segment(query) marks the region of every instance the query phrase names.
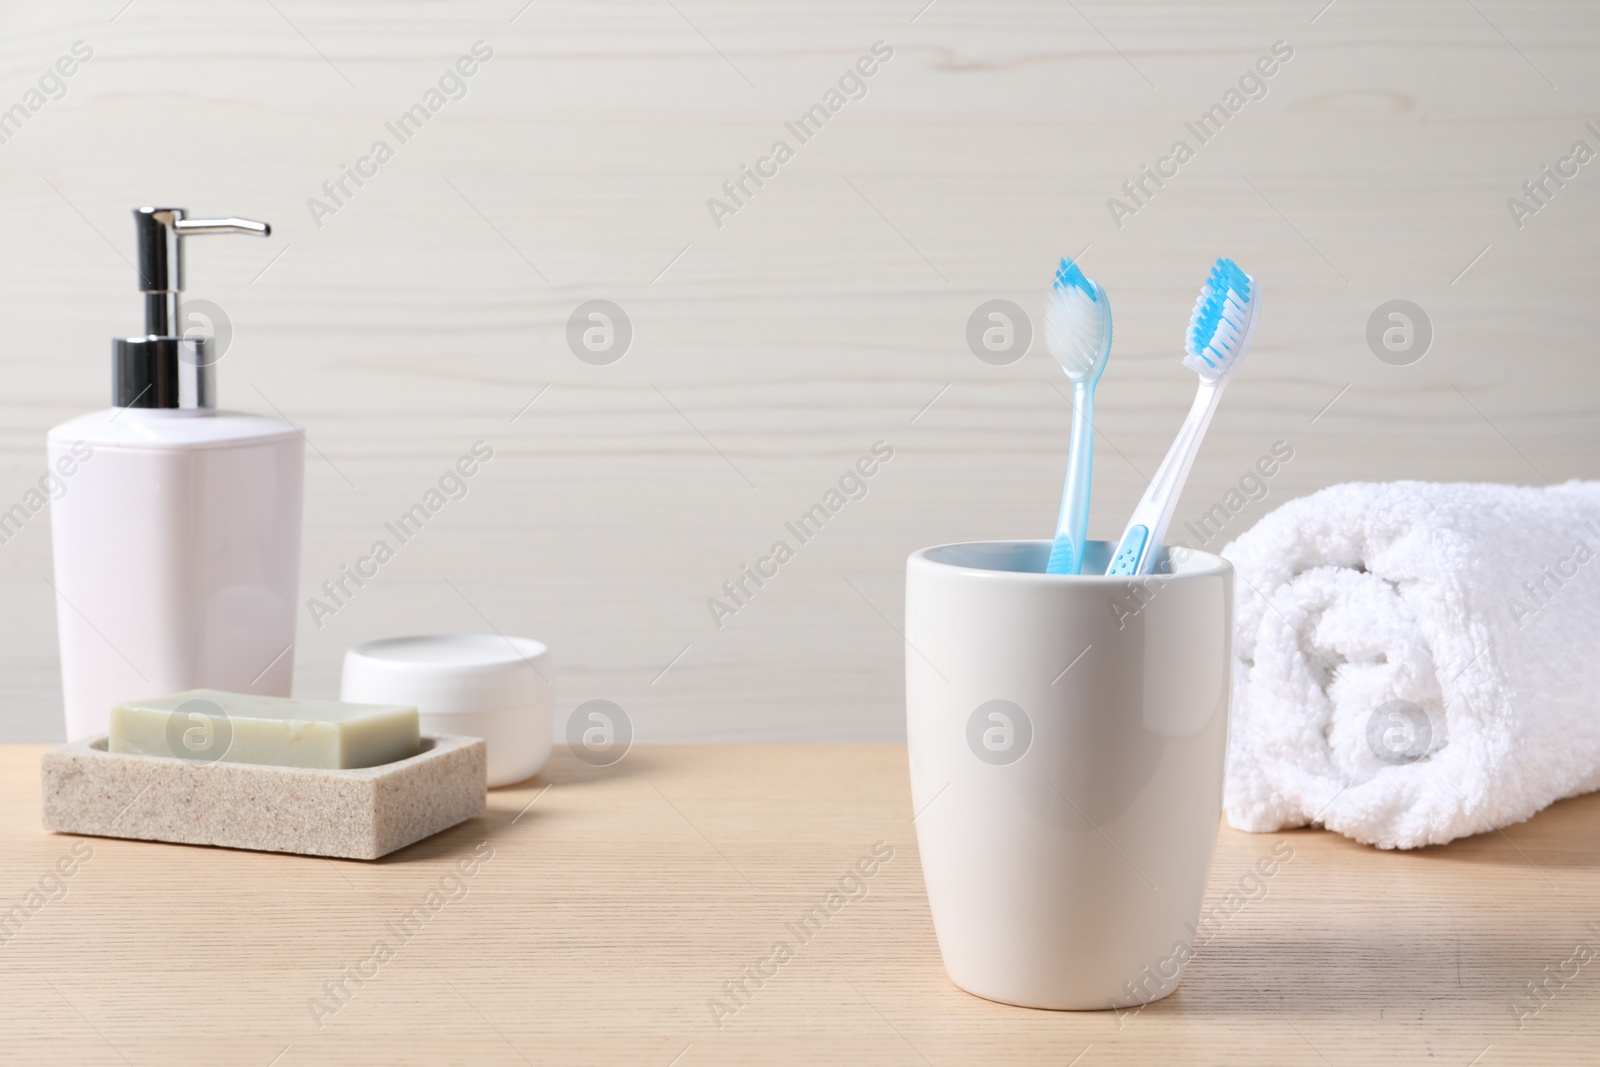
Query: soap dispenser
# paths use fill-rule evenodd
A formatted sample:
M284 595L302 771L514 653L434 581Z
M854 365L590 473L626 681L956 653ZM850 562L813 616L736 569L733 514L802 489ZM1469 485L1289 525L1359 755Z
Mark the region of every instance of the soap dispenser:
M217 352L210 337L184 337L180 317L185 245L189 236L220 233L270 234L269 225L242 219L190 219L182 208L135 209L138 284L144 300L145 334L112 340L112 407L57 425L47 436L49 470L60 478L51 509L56 605L67 736L71 740L107 732L110 707L121 701L198 688L288 696L292 684L305 436L287 420L215 409Z

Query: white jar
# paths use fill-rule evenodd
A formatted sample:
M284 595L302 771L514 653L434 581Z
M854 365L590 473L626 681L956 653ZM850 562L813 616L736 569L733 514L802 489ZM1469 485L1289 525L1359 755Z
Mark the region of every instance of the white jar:
M505 786L533 776L546 764L552 748L551 713L553 696L549 650L541 641L495 634L446 634L387 638L364 643L347 651L343 667L340 699L351 702L411 704L418 708L424 736L461 735L484 738L487 748L487 786Z

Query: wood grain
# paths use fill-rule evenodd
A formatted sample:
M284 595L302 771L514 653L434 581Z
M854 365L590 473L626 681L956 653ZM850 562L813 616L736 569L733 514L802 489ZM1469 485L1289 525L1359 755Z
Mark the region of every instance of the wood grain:
M21 903L74 847L93 852L0 946L0 1057L6 1062L276 1064L592 1063L690 1067L713 1063L1050 1064L1587 1064L1600 1034L1600 962L1572 963L1577 946L1600 951L1600 845L1594 833L1600 796L1562 802L1523 825L1415 853L1384 853L1320 831L1251 836L1222 828L1199 950L1177 993L1136 1013L1056 1013L1003 1006L962 993L944 976L930 922L912 826L905 751L897 746L640 746L611 768L592 769L560 751L544 776L491 794L487 814L374 864L47 834L38 828L37 747L0 747L0 908ZM801 945L788 928L881 841L894 850L865 888ZM730 1013L708 1007L783 940L795 954ZM439 905L406 941L391 926L438 890ZM337 1000L324 988L358 962L370 976ZM1275 851L1289 857L1265 879L1253 865ZM368 966L377 940L394 942L392 959Z
M302 611L297 691L331 697L344 648L382 634L499 628L550 642L560 671L559 720L585 698L619 701L645 740L896 740L902 738L899 615L904 556L927 543L1050 533L1066 455L1068 405L1041 344L1012 366L985 365L966 348L965 322L982 300L1010 298L1036 317L1055 257L1078 252L1114 297L1118 349L1102 386L1093 532L1114 537L1181 419L1193 381L1177 360L1184 322L1210 258L1228 252L1264 279L1268 304L1256 352L1220 412L1178 515L1205 512L1277 440L1296 457L1212 548L1281 502L1341 480L1411 478L1542 482L1595 475L1600 377L1594 359L1600 180L1588 166L1518 230L1504 203L1600 117L1600 9L1587 3L1180 3L748 2L742 0L214 5L182 0L9 6L0 16L0 107L17 100L79 38L95 55L0 151L0 510L39 477L46 428L106 402L108 337L135 329L128 208L156 200L271 220L272 240L194 243L190 295L225 307L235 335L220 372L223 404L296 418L310 437L303 596L359 554L476 439L492 443L496 462L365 590L320 629ZM0 546L0 738L43 741L62 735L45 515ZM878 439L897 457L776 579L719 630L705 604ZM495 52L454 100L319 229L305 205L478 39ZM718 229L705 204L880 39L896 50L855 100ZM1294 59L1120 229L1105 206L1279 39ZM567 350L564 326L578 303L599 297L625 307L636 335L620 363L590 367ZM1431 352L1411 367L1380 363L1364 340L1369 315L1394 297L1420 303L1435 326Z

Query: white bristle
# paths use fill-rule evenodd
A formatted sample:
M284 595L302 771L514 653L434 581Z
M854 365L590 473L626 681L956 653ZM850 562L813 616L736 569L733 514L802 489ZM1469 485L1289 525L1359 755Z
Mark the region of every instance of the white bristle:
M1069 377L1075 380L1088 376L1101 358L1105 348L1106 332L1109 327L1103 297L1098 302L1075 286L1057 286L1048 294L1044 319L1044 332L1048 349Z
M1232 360L1239 355L1250 315L1249 298L1241 298L1240 293L1230 287L1223 299L1221 309L1209 339L1202 343L1191 334L1183 363L1207 381L1215 381L1226 372ZM1210 286L1204 286L1197 301L1191 320L1191 330L1213 294Z

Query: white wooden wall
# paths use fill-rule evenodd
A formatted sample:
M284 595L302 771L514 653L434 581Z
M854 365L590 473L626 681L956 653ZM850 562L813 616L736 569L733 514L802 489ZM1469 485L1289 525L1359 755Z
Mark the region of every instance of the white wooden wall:
M1230 536L1280 502L1341 480L1416 478L1542 482L1595 476L1600 427L1596 363L1600 162L1586 166L1518 229L1505 201L1580 139L1600 150L1600 8L1575 1L1089 3L958 0L794 3L664 0L326 4L79 1L5 6L0 17L0 109L26 100L46 69L81 39L94 53L0 148L0 509L20 499L41 471L45 429L107 402L108 338L137 324L128 209L144 202L269 219L273 238L193 241L189 295L226 308L235 337L221 368L224 406L286 413L309 436L303 595L355 558L477 440L496 457L349 605L316 629L302 613L296 684L301 695L334 695L343 649L380 634L495 628L548 640L559 660L558 718L593 696L621 703L644 740L887 740L902 737L901 614L905 555L931 542L1051 534L1065 459L1069 408L1042 343L1016 364L990 366L967 350L966 320L981 301L1008 298L1036 316L1057 256L1078 253L1115 301L1117 349L1102 386L1093 532L1114 537L1185 411L1194 377L1180 366L1182 328L1211 258L1229 253L1264 281L1267 305L1258 345L1216 421L1178 517L1197 517L1279 440L1295 456L1229 527ZM47 740L62 735L46 515L0 546L0 741ZM720 630L705 604L879 440L895 450L870 485ZM1278 40L1294 57L1120 229L1106 201L1153 163ZM478 40L494 56L320 228L306 202L359 157ZM1389 299L1414 300L1432 320L1432 350L1408 367L1380 362L1365 341L1368 316ZM619 363L587 365L565 343L568 315L592 298L624 307L635 335ZM807 144L784 130L880 40L894 53ZM796 153L719 229L705 202L781 137Z

